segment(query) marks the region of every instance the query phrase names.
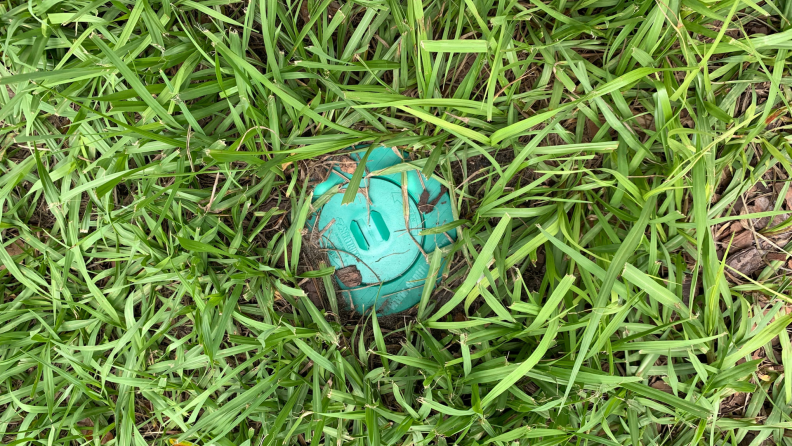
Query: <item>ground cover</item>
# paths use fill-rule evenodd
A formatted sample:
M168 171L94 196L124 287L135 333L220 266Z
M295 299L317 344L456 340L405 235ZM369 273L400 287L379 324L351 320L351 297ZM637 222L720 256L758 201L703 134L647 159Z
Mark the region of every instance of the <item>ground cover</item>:
M286 0L72 1L4 2L0 7L0 433L3 444L209 445L554 444L790 445L792 386L784 371L792 366L790 286L792 223L789 50L792 46L792 1L592 1ZM394 171L419 170L445 184L455 209L457 241L440 254L446 260L440 285L425 288L421 305L403 314L379 319L345 311L314 229L305 227L315 185L336 165L363 176L343 151L366 143L400 148L409 155Z

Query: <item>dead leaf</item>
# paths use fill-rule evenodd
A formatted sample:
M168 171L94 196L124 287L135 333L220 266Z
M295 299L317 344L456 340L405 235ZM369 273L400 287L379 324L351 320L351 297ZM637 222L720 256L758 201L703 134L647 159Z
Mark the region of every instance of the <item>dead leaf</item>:
M785 201L788 210L792 210L792 187L790 187L787 191L785 195Z
M784 232L776 234L759 238L759 245L760 249L777 251L781 247L787 245L792 239L792 232Z
M354 174L355 170L356 170L357 164L351 157L345 155L340 157L339 158L339 169L343 172L349 174Z
M660 380L658 380L651 384L651 387L662 391L666 393L673 394L673 390L670 385L666 383L667 382Z
M730 253L735 253L750 246L754 243L754 239L751 231L743 230L735 235L733 239L727 239L722 242L728 245L729 241L731 241L731 246L729 250Z
M76 426L83 427L94 427L94 424L92 420L88 418L78 421ZM104 445L114 439L113 431L108 431L102 438L100 444ZM93 429L80 429L80 432L84 435L86 440L91 441L93 440Z
M780 116L786 113L786 108L782 107L771 114L765 121L765 125L769 125L770 124L776 119Z
M343 284L348 287L352 287L359 286L362 282L362 276L359 270L354 264L350 266L346 267L336 270L336 275Z
M753 206L750 207L752 213L766 212L772 209L772 205L768 197L764 196L760 196L755 199ZM763 218L752 219L753 226L755 230L760 230L765 228L770 220L770 217L761 217ZM750 229L750 225L746 221L745 227L747 225L746 229Z
M5 248L10 256L12 256L20 254L24 251L24 247L22 243L18 240Z
M420 212L425 214L433 211L439 200L444 195L447 190L444 185L442 186L440 192L433 200L429 201L429 191L426 189L424 189L420 197L418 208Z
M743 229L742 224L738 221L728 224L724 224L716 233L715 237L719 242L728 243L731 238L733 233L739 233Z
M307 24L310 20L310 13L308 7L307 0L303 0L300 7L300 15L304 23Z
M777 226L779 225L787 219L789 218L789 214L781 214L772 217L772 220L768 226L768 228L772 228Z
M20 254L24 251L24 247L21 242L18 240L5 248L9 256L14 256ZM0 265L0 271L6 269L5 265Z
M315 279L308 279L305 283L301 285L301 289L303 290L314 305L318 308L324 308L321 295L317 288L317 284Z
M726 262L727 265L745 275L749 275L765 265L764 259L763 258L767 251L758 249L755 247L750 247L729 256Z
M644 115L635 116L634 119L638 126L642 129L646 129L654 131L655 129L653 116L648 114L642 114Z
M590 119L586 119L586 131L587 135L590 140L593 140L600 128L592 121Z
M737 392L723 400L720 407L721 417L725 414L729 414L737 412L741 412L745 405L747 404L750 394L745 393L741 392Z

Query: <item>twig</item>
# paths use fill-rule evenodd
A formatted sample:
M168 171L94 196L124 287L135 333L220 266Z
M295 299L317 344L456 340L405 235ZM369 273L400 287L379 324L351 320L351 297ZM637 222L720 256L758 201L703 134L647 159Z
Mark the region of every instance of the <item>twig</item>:
M220 172L218 171L216 175L211 195L210 199L206 207L205 208L206 212L209 212L215 198L216 188L218 184Z

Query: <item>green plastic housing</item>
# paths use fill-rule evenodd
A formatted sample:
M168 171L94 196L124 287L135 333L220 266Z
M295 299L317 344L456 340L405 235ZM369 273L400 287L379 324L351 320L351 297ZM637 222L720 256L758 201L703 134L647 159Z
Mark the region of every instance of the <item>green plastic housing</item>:
M353 175L335 167L327 180L314 188L314 201L336 185L340 185L342 189L310 217L307 224L314 230L323 231L319 244L327 250L330 263L337 269L354 266L360 271L360 285L349 287L336 277L346 306L364 315L375 308L378 316L399 313L419 303L429 268L427 254L452 243L456 236L455 229L444 233L421 236L420 231L450 223L454 220L449 194L437 180L427 178L415 170L406 171L406 204L402 183L402 173L370 177L371 173L403 162L401 152L394 148L380 147L372 150L366 164L366 174L360 184L356 199L351 204L341 205L345 185ZM351 158L358 163L362 159L361 153L351 153Z

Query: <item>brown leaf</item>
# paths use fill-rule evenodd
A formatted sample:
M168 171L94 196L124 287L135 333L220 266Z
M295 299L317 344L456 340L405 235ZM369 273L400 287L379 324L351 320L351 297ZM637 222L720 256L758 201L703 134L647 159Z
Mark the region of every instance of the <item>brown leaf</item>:
M429 200L429 191L425 188L421 194L420 199L418 205L419 208L428 204Z
M726 262L728 266L740 272L745 275L749 275L765 265L763 258L767 251L763 250L759 250L755 247L751 247L729 256Z
M737 221L730 224L726 223L716 232L716 239L720 242L727 243L731 238L733 233L739 233L743 229L741 223Z
M673 390L670 385L666 383L667 382L660 380L658 380L651 384L651 388L652 387L658 390L671 394L673 393Z
M748 401L750 394L739 392L725 398L722 402L720 408L721 416L728 414L737 413L741 413L744 407Z
M772 221L771 222L768 226L768 228L772 228L779 225L787 219L789 218L789 214L781 214L772 217Z
M341 9L341 4L336 1L332 1L328 7L327 9L328 17L332 19L332 16L336 14L337 11Z
M760 248L768 250L777 250L777 247L782 247L789 243L792 238L792 232L784 232L771 235L766 237L769 241L765 240L764 238L760 238Z
M654 119L652 115L644 114L643 115L635 116L634 119L637 124L642 129L646 129L654 131L655 129L654 123Z
M754 201L754 205L750 208L752 213L766 212L772 209L772 205L768 197L764 196L759 196ZM766 227L771 218L768 217L761 217L763 218L751 219L755 230L760 230ZM750 228L749 224L746 229Z
M362 276L359 270L355 265L351 265L337 270L336 275L338 278L345 286L352 287L360 285L362 282Z
M765 125L769 125L771 123L780 116L786 112L786 108L780 108L771 114L765 121Z
M310 20L310 15L307 3L307 0L303 0L300 7L300 16L304 23L307 24Z
M20 254L24 251L22 243L20 241L16 241L10 245L6 247L6 249L9 255L12 256L19 254Z
M729 238L722 241L726 246L731 240L731 246L729 250L730 253L735 253L743 249L750 247L754 243L754 239L751 232L746 230L743 230L735 235L733 239Z
M433 211L438 202L444 195L447 190L443 185L440 191L436 197L430 201L429 198L430 195L428 190L426 189L422 192L418 206L419 211L425 214Z
M792 210L792 187L789 187L785 195L785 201L788 210Z
M357 164L351 157L347 156L341 156L339 162L339 168L342 172L350 174L354 174L355 170L356 170Z
M103 445L109 442L114 439L114 435L113 435L112 431L108 431L102 438L100 444ZM91 441L93 440L93 430L81 430L81 432L85 437L86 440ZM83 423L90 427L94 427L92 422L89 424ZM81 426L83 425L77 424Z
M593 140L600 128L594 122L589 119L586 119L586 131L587 135L590 140Z
M317 283L316 279L309 279L308 281L301 285L301 289L303 290L314 305L318 308L323 308L324 306L322 300L321 294L317 288Z
M9 256L14 256L20 254L25 250L21 242L18 240L5 247L5 248ZM5 265L0 265L0 271L6 269ZM1 246L0 249L4 249Z

